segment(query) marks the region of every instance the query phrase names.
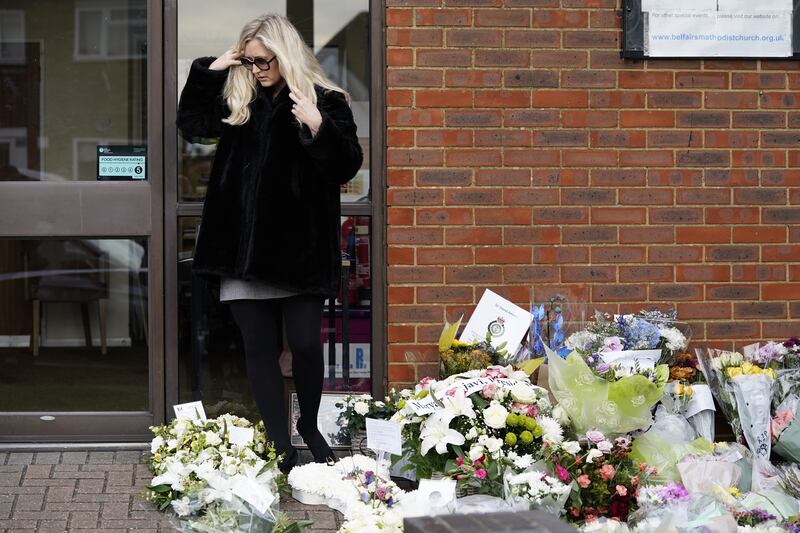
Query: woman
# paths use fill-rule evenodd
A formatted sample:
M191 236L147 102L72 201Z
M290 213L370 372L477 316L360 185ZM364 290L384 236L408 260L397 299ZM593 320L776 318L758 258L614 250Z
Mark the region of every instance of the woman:
M217 58L195 59L180 99L177 123L186 137L219 137L194 255L194 272L219 281L221 300L229 302L234 319L242 333L251 388L271 440L283 457L281 468L287 472L297 461L297 452L290 443L282 377L279 365L281 319L285 323L286 337L293 356L292 367L301 413L296 428L319 463L334 457L316 424L322 388L324 368L320 332L324 299L336 295L341 275L339 186L353 178L364 160L346 93L329 80L309 48L285 16L269 15L255 19L244 27L237 45Z

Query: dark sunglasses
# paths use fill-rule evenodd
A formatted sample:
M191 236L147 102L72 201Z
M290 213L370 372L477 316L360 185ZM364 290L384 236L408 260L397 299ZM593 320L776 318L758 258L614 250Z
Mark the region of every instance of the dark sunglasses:
M272 56L274 57L268 60L263 57L258 57L252 60L245 57L242 57L239 59L242 65L248 70L253 71L253 65L256 65L260 70L265 71L270 70L270 63L275 60L278 56Z

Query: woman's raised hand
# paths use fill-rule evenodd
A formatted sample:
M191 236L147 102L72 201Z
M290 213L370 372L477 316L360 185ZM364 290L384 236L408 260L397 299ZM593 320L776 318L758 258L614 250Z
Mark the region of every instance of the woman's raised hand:
M304 124L310 129L312 136L315 136L321 125L322 121L322 116L316 105L309 99L300 93L290 92L289 95L293 101L292 112L299 121Z
M210 70L217 70L221 71L240 64L239 59L243 54L234 48L231 48L216 59L209 67Z

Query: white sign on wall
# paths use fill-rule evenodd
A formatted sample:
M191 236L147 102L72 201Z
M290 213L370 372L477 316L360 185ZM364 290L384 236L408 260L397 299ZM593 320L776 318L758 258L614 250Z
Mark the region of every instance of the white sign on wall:
M654 57L786 57L792 56L792 0L764 0L755 4L750 0L643 0L645 56Z

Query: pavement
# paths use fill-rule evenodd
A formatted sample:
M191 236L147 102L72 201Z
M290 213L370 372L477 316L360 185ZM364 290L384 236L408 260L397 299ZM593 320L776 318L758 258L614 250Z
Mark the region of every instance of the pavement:
M129 532L155 533L180 531L176 518L160 511L143 497L152 476L144 462L147 456L144 451L96 450L78 451L22 451L0 452L0 533L25 532L38 532L125 533ZM324 506L311 506L302 504L290 497L283 496L279 507L293 520L308 519L315 522L308 531L317 532L336 532L342 523L342 515Z

